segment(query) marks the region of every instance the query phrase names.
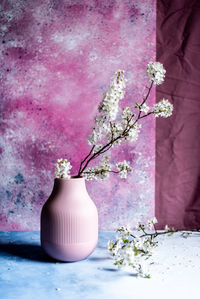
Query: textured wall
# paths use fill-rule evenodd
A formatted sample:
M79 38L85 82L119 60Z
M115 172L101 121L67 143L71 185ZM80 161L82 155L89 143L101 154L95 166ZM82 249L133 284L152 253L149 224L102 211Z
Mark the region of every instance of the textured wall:
M51 191L54 177L54 164L57 158L66 157L71 161L75 173L81 160L88 151L87 137L90 132L98 105L114 71L120 68L125 70L128 78L126 98L124 104L132 105L145 94L145 85L148 81L145 74L145 67L148 62L155 59L155 0L116 1L112 0L96 1L41 1L1 1L0 45L1 79L0 91L1 97L1 122L0 151L1 155L0 192L0 229L21 230L30 229L39 229L39 219L41 208ZM143 129L137 144L129 144L113 151L112 160L130 159L135 168L133 173L126 181L113 176L105 182L88 182L87 187L98 208L101 229L112 229L121 224L134 224L136 220L152 216L154 209L154 120L151 118L143 122ZM153 94L150 103L154 102Z

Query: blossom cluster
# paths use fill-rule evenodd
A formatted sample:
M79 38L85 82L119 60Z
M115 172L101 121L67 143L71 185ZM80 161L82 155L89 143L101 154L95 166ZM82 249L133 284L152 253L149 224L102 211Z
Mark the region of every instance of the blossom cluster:
M155 224L158 222L156 217L154 217L152 218L147 221L147 226L146 224L147 228L147 229L151 230L154 229Z
M124 95L124 90L126 86L125 82L126 82L125 76L124 75L124 71L120 70L119 70L115 72L113 81L111 83L110 87L107 92L106 92L104 97L98 108L99 111L104 119L111 121L115 120L118 112L118 106L119 100L123 99Z
M143 114L148 114L148 113L150 109L150 108L145 102L144 104L140 106L140 111L143 112L145 113Z
M133 142L137 141L140 131L140 130L142 126L141 124L135 123L133 126L132 125L128 131L127 135L124 139L125 141L127 140Z
M168 100L163 98L161 101L155 104L154 104L153 108L153 112L155 116L155 117L159 117L160 116L166 118L172 115L173 110L173 106Z
M114 77L107 92L105 94L103 99L98 108L99 112L99 115L95 117L95 125L92 130L91 134L89 135L88 140L89 145L94 145L106 135L104 134L108 134L107 136L109 139L110 135L110 122L115 120L118 112L118 109L119 101L123 99L125 93L124 90L126 86L126 80L124 75L124 71L120 70L119 70L115 72Z
M151 277L150 276L149 269L149 265L151 261L150 259L152 254L152 249L157 246L157 242L154 241L154 238L152 238L146 234L141 236L134 234L129 227L123 226L117 229L117 234L116 241L109 240L107 247L113 258L113 264L124 270L133 271L139 276L147 278ZM155 219L149 219L146 225L139 223L137 230L139 232L142 226L142 231L145 232L145 229L149 229L149 224L155 224Z
M87 180L91 180L95 179L96 180L101 179L99 180L104 180L109 177L109 176L111 169L112 166L109 161L109 157L107 156L103 156L103 157L99 164L96 166L92 168L87 168L87 169L83 174L86 179Z
M124 129L123 124L120 122L115 122L110 124L110 130L108 130L107 135L107 139L111 141L114 140L115 140L113 146L114 144L116 145L120 145L122 141L122 139L117 137L120 137Z
M131 172L132 172L133 169L132 168L130 165L130 163L125 160L122 162L118 162L116 165L117 169L119 170L119 174L120 178L127 178L127 174Z
M55 165L55 177L58 178L64 178L69 179L70 177L70 170L72 167L70 163L67 159L58 159L56 164Z
M117 171L112 170L112 165L109 160L109 157L107 156L103 156L102 160L100 162L97 166L93 167L87 168L87 170L83 172L83 174L86 179L87 180L91 180L95 179L96 180L101 179L99 180L104 180L108 178L111 172L113 172L118 173L120 178L127 178L127 174L131 172L132 172L132 167L128 164L131 164L125 160L122 162L118 162L116 165Z
M122 112L121 116L123 123L127 124L125 123L129 122L130 124L131 125L134 123L130 121L134 121L132 119L135 114L132 112L130 107L128 106L129 107L125 107Z
M164 65L159 62L150 62L147 66L147 74L149 77L151 82L156 85L159 85L164 82L165 75L166 71L163 66Z

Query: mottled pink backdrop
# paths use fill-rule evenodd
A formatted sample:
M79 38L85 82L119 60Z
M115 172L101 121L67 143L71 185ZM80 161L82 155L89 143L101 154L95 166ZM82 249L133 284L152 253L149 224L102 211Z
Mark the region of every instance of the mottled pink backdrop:
M92 127L98 104L107 88L111 77L117 68L124 69L128 80L126 98L123 105L133 105L145 95L145 86L148 82L145 72L146 64L155 58L155 33L156 5L155 0L116 1L112 0L94 1L55 1L36 0L32 1L19 0L21 1L4 1L0 3L1 15L0 33L1 52L0 56L1 66L1 124L0 151L1 155L0 200L0 230L39 230L39 220L41 208L51 191L54 178L54 164L57 158L64 157L70 160L75 174L81 160L88 152L87 137ZM113 151L112 162L129 159L134 167L134 172L126 181L114 176L104 182L86 182L89 193L97 205L99 213L100 229L111 230L122 224L130 224L134 226L135 222L152 216L154 212L154 140L155 125L153 117L143 122L143 128L138 142L128 144ZM150 103L154 102L153 94Z

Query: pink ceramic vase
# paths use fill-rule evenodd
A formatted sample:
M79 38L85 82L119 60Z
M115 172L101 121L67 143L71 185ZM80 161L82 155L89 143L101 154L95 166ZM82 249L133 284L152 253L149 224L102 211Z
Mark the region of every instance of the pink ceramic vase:
M81 260L89 256L95 248L98 240L98 215L96 207L87 192L84 178L74 178L67 179L55 179L53 190L49 198L43 206L41 214L41 244L46 253L50 256L61 261L76 261Z

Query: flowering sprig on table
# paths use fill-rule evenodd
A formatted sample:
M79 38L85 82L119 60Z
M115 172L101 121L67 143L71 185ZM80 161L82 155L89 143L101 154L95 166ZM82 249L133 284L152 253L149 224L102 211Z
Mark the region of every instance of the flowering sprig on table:
M94 125L91 133L88 138L88 143L91 147L90 151L86 157L81 161L77 177L83 176L88 180L98 179L103 180L109 177L110 173L114 173L118 174L120 178L126 178L128 173L132 172L132 168L127 160L117 162L115 166L111 164L107 155L105 157L103 154L115 146L119 146L124 141L128 141L133 142L137 141L142 126L140 120L152 114L156 117L168 117L172 115L173 105L166 99L164 99L150 107L146 104L153 86L153 84L158 85L164 81L166 71L161 63L157 62L150 62L147 66L147 74L150 80L150 85L147 89L147 93L140 103L136 103L135 107L136 111L134 113L132 108L126 106L119 114L119 102L124 98L126 83L125 72L121 70L116 71L108 89L99 105L97 114L94 119ZM70 173L71 165L69 161L65 160L61 163L62 159L59 159L56 165L56 177L60 177L65 178L70 178ZM100 156L103 157L102 158L98 165L93 167L88 167L91 162ZM65 172L62 167L67 167Z
M166 234L170 236L177 232L182 232L182 237L186 238L194 231L199 233L200 230L190 230L188 231L171 228L166 225L164 231L156 231L155 224L157 223L157 219L155 217L148 220L146 224L138 223L135 231L131 230L130 226L123 226L119 227L116 231L117 233L115 241L109 240L107 244L107 247L113 259L113 264L119 268L125 270L130 271L134 271L138 276L146 278L151 278L150 274L149 267L152 262L151 256L152 258L154 248L158 246L158 242L154 240L160 235Z
M108 241L108 249L111 254L113 258L113 263L120 268L131 271L134 270L138 275L146 278L150 277L147 260L151 257L152 253L152 249L158 245L151 236L146 236L145 231L147 229L151 229L157 221L155 217L154 219L149 220L146 226L143 224L139 223L137 230L138 232L142 231L142 235L133 234L129 226L123 226L117 229L117 234L116 241Z

